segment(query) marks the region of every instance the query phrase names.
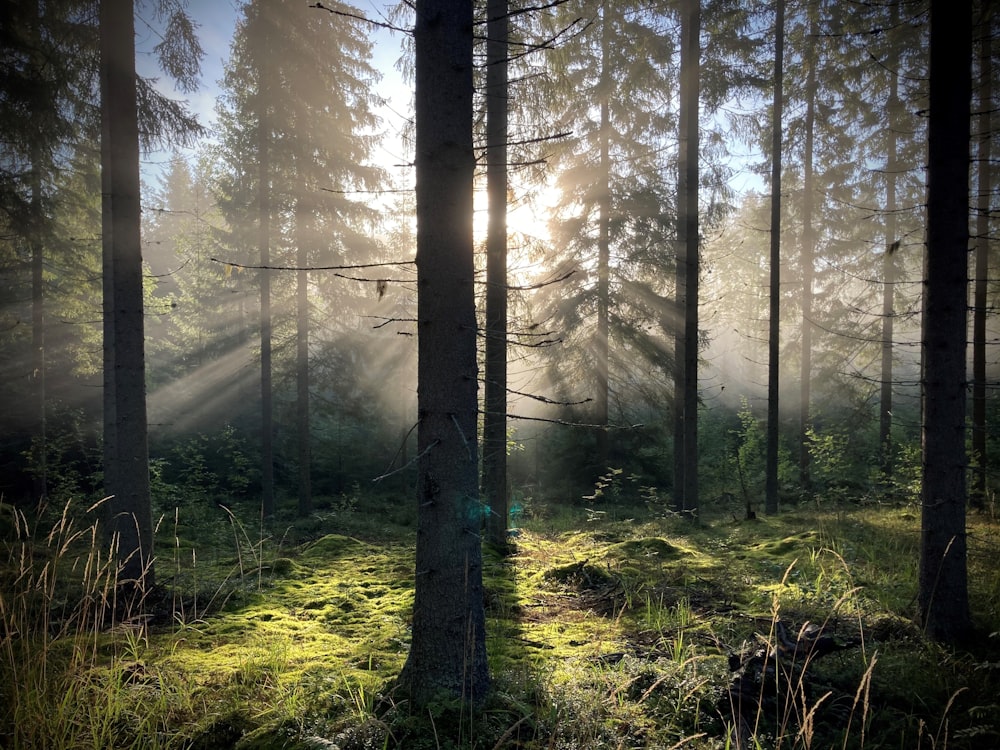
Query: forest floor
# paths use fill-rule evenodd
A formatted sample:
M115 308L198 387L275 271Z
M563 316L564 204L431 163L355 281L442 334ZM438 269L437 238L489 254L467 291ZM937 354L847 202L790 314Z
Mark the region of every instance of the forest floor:
M149 615L100 628L90 603L109 589L100 576L102 556L84 521L67 514L51 519L51 531L5 540L9 553L0 600L0 747L15 748L675 748L977 748L1000 746L1000 574L1000 523L986 515L970 515L970 588L977 638L966 651L952 651L928 642L914 624L919 518L914 507L798 508L761 520L652 518L644 507L597 513L576 505L526 518L507 557L486 549L487 632L493 691L484 707L445 702L415 714L389 689L407 654L413 588L413 518L400 500L346 496L306 521L252 522L220 507L182 510L160 523L156 596L149 599Z

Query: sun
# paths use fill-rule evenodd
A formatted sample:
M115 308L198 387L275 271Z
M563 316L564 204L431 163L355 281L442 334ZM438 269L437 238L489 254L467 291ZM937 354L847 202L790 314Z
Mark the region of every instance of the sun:
M548 258L551 239L549 229L549 221L559 199L558 190L548 185L532 191L520 190L515 186L508 194L507 226L508 240L508 267L512 286L531 283L544 273L548 267ZM474 237L477 246L481 247L486 242L488 222L487 194L484 188L476 190L474 204Z

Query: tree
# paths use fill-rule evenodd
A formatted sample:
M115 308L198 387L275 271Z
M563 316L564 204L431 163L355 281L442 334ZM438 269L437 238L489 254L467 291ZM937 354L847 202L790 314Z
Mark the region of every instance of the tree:
M804 490L809 487L809 443L811 386L812 376L812 316L815 251L815 232L813 212L815 199L814 162L815 116L817 90L817 75L816 24L810 12L809 28L804 55L807 67L805 91L806 108L805 119L805 137L803 159L801 268L802 278L801 360L800 375L800 483Z
M261 451L263 506L268 515L274 511L275 412L281 405L281 387L289 367L294 392L300 514L309 514L312 502L312 359L320 342L314 332L315 320L339 317L346 297L342 282L325 282L311 267L367 260L375 249L369 230L377 218L376 209L349 197L354 190L371 191L380 187L384 172L368 163L377 138L367 134L377 125L371 85L377 77L370 65L371 46L352 7L334 2L319 8L254 0L244 5L224 77L224 99L219 109L222 134L219 202L232 230L227 242L240 262L250 261L237 253L251 241L245 227L253 224L260 298ZM295 340L289 356L280 342ZM297 271L283 274L278 267Z
M922 335L923 473L918 605L920 622L929 637L945 643L962 644L971 630L967 582L965 413L969 219L969 174L971 74L971 1L931 0L928 163L927 184L927 234Z
M682 467L683 473L675 476L675 505L679 511L695 513L698 507L698 363L700 353L698 318L700 264L699 259L699 116L700 44L700 0L687 0L682 4L679 138L677 246L678 250L678 307L683 306L683 343L680 352L675 355L675 367L684 369L680 384L681 404L674 403L683 425L676 435L681 441L674 448L683 458L679 465L675 457L674 465Z
M778 512L779 370L780 301L780 254L781 209L783 80L785 7L784 0L777 0L775 16L775 43L772 115L770 261L769 302L767 430L765 510L769 515Z
M507 335L507 209L508 67L507 63L509 23L507 0L490 0L487 6L486 135L488 215L484 374L484 412L482 490L483 500L488 509L487 524L490 541L502 549L507 544Z
M676 141L676 111L667 98L674 87L671 36L664 30L666 14L643 6L590 0L580 8L562 5L544 20L549 37L567 29L584 14L589 23L546 56L550 73L540 83L550 113L552 130L573 135L557 143L552 161L561 198L550 222L552 241L551 265L556 274L573 273L565 282L544 287L534 297L541 315L562 339L560 345L547 351L557 395L564 401L589 402L579 419L594 425L587 436L594 442L581 455L578 471L593 480L606 472L615 447L608 442L609 409L625 404L638 388L634 370L652 366L661 376L649 405L658 411L676 358L668 343L680 321L670 294L669 270L674 260L676 223L673 212L674 190L667 180L676 162L668 158Z
M897 185L898 155L897 138L900 103L899 98L899 78L896 72L899 66L898 48L894 44L887 66L890 70L889 93L886 110L889 121L887 130L886 161L885 245L882 278L883 286L881 339L879 443L881 469L887 478L891 477L892 471L893 345L895 314L895 282L896 274L895 251L901 246L897 233ZM891 8L890 29L898 26L899 16L898 4L892 3Z
M102 0L100 4L100 61L102 189L102 232L104 280L105 444L105 481L109 504L110 532L116 546L120 569L120 583L133 594L142 595L155 585L146 403L143 278L139 165L140 141L139 99L141 92L135 70L134 15L132 3L127 0ZM157 49L161 65L176 78L180 86L189 90L196 86L201 50L179 5L163 2L161 10L173 10L167 32Z
M478 495L477 404L477 355L472 226L475 158L472 139L473 62L473 4L467 0L418 0L416 5L415 54L418 335L418 517L415 589L411 647L399 681L415 703L422 706L440 694L480 701L488 690L480 531L482 510Z
M106 257L105 265L106 315L111 317L105 324L111 340L105 340L106 363L112 366L110 405L114 416L106 425L112 432L104 437L114 446L112 462L106 468L112 534L116 542L121 584L134 587L137 593L149 591L156 582L153 567L153 537L148 462L140 220L139 139L135 75L134 18L131 0L102 0L100 7L103 139L102 150L102 180L106 190L106 207L103 212Z
M978 124L976 232L973 338L973 384L972 451L976 461L971 490L972 505L982 509L985 505L988 469L986 408L987 372L986 342L990 244L990 202L992 187L991 149L993 96L992 31L993 9L985 4L980 33L978 104Z
M0 158L0 214L3 218L5 240L26 250L27 263L5 263L5 270L24 269L30 290L29 325L21 327L31 335L24 337L24 353L7 350L9 365L19 371L4 381L12 404L4 418L4 433L12 437L26 435L30 441L30 471L33 480L32 495L39 502L47 495L48 423L51 401L47 379L50 361L58 361L49 313L60 255L67 249L58 243L58 184L66 170L71 168L77 146L96 136L96 111L89 106L97 40L94 27L80 21L75 3L65 0L43 3L35 0L7 5L0 35L0 60L3 70L0 115L3 149ZM20 393L20 383L28 384L30 392Z

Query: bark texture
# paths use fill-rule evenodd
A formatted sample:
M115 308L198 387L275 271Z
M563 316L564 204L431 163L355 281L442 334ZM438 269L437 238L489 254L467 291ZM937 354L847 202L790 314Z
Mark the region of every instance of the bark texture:
M920 622L931 639L959 645L970 632L966 554L966 455L965 442L967 310L969 223L969 178L971 66L971 3L966 0L931 0L929 149L927 246L925 260L922 347L923 362L922 393L923 418L922 433L923 453L922 520L918 601Z
M416 155L418 327L418 518L414 604L411 648L399 680L415 705L424 705L442 694L476 702L485 695L490 684L486 657L481 545L482 507L478 495L476 318L475 313L472 219L475 157L472 144L473 17L471 0L417 0L414 38L416 58Z

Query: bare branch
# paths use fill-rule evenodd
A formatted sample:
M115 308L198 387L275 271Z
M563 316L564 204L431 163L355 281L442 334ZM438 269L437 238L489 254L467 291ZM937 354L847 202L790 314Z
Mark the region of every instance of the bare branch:
M581 405L593 401L590 397L581 400L573 401L564 401L554 400L544 396L520 391L508 387L506 392L525 397L550 405L569 406Z
M325 271L358 270L362 269L401 266L415 265L416 261L397 261L363 264L336 265L324 266L284 266L244 264L219 259L212 257L210 261L236 268L251 270L303 271Z
M320 2L316 2L308 7L329 11L329 13L339 16L354 19L373 26L393 31L397 31L406 34L412 34L414 30L396 26L386 22L375 21L364 16L332 8L324 5Z

